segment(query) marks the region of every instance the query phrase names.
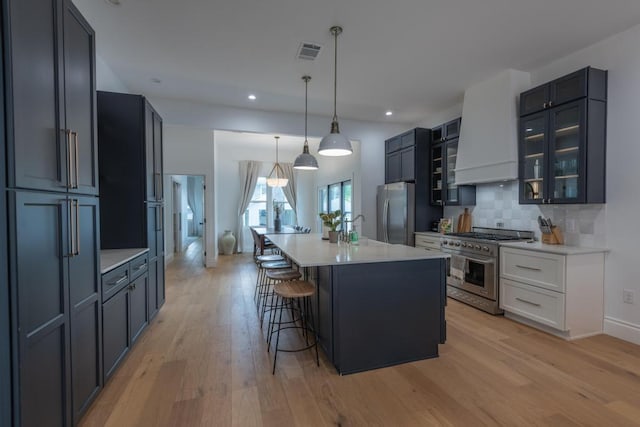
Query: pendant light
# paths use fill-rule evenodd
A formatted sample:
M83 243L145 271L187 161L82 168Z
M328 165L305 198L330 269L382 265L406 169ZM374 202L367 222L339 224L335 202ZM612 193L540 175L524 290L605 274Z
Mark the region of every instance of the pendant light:
M317 161L314 156L310 154L309 150L309 146L307 138L307 132L308 98L308 83L311 79L311 76L306 75L301 78L305 83L305 137L303 151L295 160L293 167L294 169L307 170L318 170L318 165Z
M286 178L283 170L279 163L278 154L278 146L279 136L275 136L276 144L276 162L267 178L267 185L271 187L285 187L288 183L288 179Z
M342 33L342 27L335 26L330 28L330 32L334 35L335 40L334 61L335 59L334 76L334 113L332 121L330 134L327 135L321 140L318 152L319 154L327 156L342 156L349 155L353 152L350 141L344 136L340 134L336 111L337 87L337 41L338 35Z

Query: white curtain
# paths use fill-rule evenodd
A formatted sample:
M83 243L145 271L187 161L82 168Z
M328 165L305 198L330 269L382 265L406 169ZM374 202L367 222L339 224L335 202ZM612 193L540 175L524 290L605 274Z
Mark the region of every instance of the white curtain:
M296 225L297 223L297 206L296 185L294 177L294 171L292 163L281 163L282 168L286 178L288 179L288 184L282 188L284 194L289 204L294 212Z
M187 179L187 193L188 203L192 210L193 216L191 235L198 236L202 236L203 209L202 202L203 197L202 192L202 178L190 176Z
M240 176L240 199L238 209L238 221L236 234L237 248L237 252L242 252L244 248L242 247L244 226L243 221L243 217L245 212L248 207L254 192L261 167L261 163L256 161L241 161L239 166Z

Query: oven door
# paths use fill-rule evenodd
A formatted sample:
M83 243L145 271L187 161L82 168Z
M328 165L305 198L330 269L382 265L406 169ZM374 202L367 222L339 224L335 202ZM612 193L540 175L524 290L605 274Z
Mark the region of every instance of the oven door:
M496 262L495 258L461 254L452 254L448 271L447 283L452 286L456 287L489 299L497 300L497 291Z

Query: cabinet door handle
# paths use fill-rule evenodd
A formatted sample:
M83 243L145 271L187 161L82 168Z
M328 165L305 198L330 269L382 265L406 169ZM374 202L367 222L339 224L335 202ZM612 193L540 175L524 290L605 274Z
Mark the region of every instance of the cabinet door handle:
M552 107L553 105L553 101L549 101L547 104L548 107Z
M72 187L76 189L79 188L79 149L78 132L72 132L72 133L74 137L74 145L75 159L74 164L75 174L74 187Z
M523 269L524 269L532 271L543 271L539 268L537 268L521 265L516 265L516 267Z
M75 229L75 223L73 218L73 214L72 201L67 201L68 225L68 235L69 241L68 239L69 247L68 256L73 257L75 253L75 235L74 237Z
M79 217L80 209L80 203L79 199L75 199L75 221L76 231L75 236L76 240L75 251L75 255L79 255L80 253L80 221Z
M545 109L548 107L548 103L546 102L544 102L542 108Z
M65 133L65 137L67 153L67 182L66 187L69 189L73 188L72 183L72 158L71 141L71 137L72 131L66 128Z
M536 303L525 300L518 297L514 298L518 301L531 305L537 307L541 307L541 304Z

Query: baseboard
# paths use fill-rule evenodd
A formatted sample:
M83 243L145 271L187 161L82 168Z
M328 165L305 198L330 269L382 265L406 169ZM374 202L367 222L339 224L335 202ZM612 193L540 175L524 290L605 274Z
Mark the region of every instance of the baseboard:
M610 317L605 317L604 322L604 332L609 335L640 345L640 326L632 323Z
M165 255L165 266L174 258L174 254L172 253L170 253Z

